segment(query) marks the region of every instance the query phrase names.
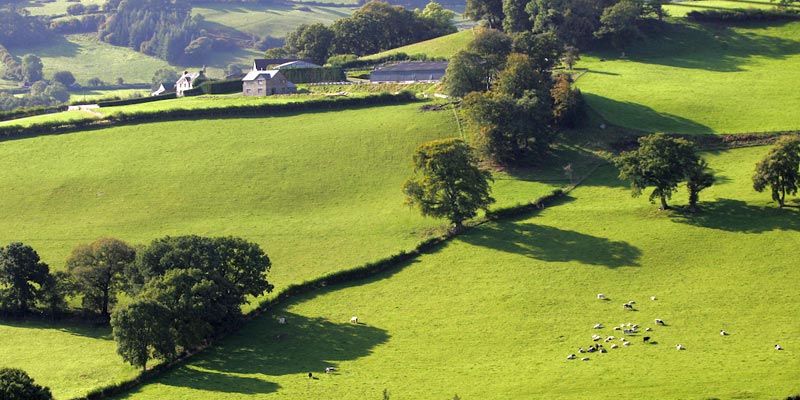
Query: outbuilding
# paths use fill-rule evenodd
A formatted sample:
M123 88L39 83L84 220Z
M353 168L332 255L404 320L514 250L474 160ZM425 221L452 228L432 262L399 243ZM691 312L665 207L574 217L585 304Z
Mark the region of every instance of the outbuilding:
M400 82L439 82L445 74L449 62L443 62L403 62L398 64L377 69L371 72L369 80L373 83Z

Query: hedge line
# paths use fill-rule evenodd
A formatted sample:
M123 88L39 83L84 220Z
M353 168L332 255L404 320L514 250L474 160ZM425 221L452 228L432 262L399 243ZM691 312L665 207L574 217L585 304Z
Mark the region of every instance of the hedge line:
M176 94L173 92L154 96L150 96L138 98L115 100L106 101L102 101L97 103L100 107L110 107L128 105L146 103L150 102L176 98Z
M353 107L391 104L402 104L417 101L413 92L402 92L398 94L383 93L376 95L361 97L340 97L282 104L271 104L232 106L202 109L181 109L127 113L122 112L114 115L109 115L101 119L92 119L69 121L59 121L47 122L24 127L18 125L0 126L0 139L7 139L20 136L60 133L90 128L99 128L121 123L143 122L189 118L228 117L246 115L268 115L292 112L344 109Z
M341 67L347 69L358 69L366 67L369 67L395 61L445 61L448 59L441 57L429 57L425 54L415 54L411 55L401 52L397 52L386 55L379 58L366 60L359 59L342 64Z
M23 108L11 111L6 111L0 112L0 121L10 120L14 119L34 116L59 112L66 111L69 107L65 105L60 105L58 106L50 106L44 107L44 106L29 108Z
M729 10L713 10L691 11L686 16L691 20L699 22L717 22L728 23L732 22L736 23L754 21L773 21L800 20L800 13L796 10L781 10L759 9L731 9Z
M380 260L362 265L352 269L334 272L318 278L298 284L289 285L272 299L261 302L257 308L245 316L245 320L251 320L298 296L314 292L331 285L343 284L355 282L400 268L403 264L416 258L422 254L430 252L451 238L455 237L458 233L451 233L445 236L433 237L421 242L413 249L407 252L403 251ZM99 400L122 394L174 367L191 357L195 352L185 356L172 363L160 364L128 381L113 384L93 390L85 397L74 398L73 400ZM505 208L490 212L492 221L528 213L552 203L566 193L559 189L528 204Z

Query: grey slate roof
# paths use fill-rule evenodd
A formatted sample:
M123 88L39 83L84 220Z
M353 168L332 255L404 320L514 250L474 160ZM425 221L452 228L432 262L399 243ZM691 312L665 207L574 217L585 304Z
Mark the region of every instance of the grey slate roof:
M406 72L429 71L445 71L448 65L447 60L442 62L404 62L394 65L377 69L376 72Z
M251 81L255 80L260 76L264 75L265 76L269 79L273 78L279 71L277 70L267 70L265 71L252 71L248 72L246 76L241 80L244 81Z

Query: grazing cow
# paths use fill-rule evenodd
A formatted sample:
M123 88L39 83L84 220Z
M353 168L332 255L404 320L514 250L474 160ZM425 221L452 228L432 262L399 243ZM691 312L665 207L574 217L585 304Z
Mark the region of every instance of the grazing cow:
M350 319L350 323L358 324L358 317L356 316L354 316Z
M727 334L729 333L724 330L721 330L720 333L723 336L729 335Z
M570 354L567 358L567 359L572 360L576 358L576 355L574 354Z
M664 320L656 318L658 319L655 319L655 323L658 325L665 326Z
M685 346L684 348L681 344L677 344L676 347L677 350L685 350Z
M600 293L601 294L597 294L597 299L601 300L605 300L606 298L604 294Z
M778 344L776 344L775 347L776 350L783 350L783 348Z
M643 341L644 343L648 343L650 341L650 337L649 336L645 336L644 338L643 336Z

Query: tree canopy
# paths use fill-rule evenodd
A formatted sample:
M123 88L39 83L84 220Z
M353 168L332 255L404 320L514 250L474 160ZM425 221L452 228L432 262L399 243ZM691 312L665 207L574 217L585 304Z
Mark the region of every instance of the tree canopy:
M139 366L146 371L147 364L150 359L171 360L175 355L174 337L170 331L172 320L172 312L164 305L154 300L148 299L140 299L117 311L112 316L111 323L115 340L117 344L117 353L126 361L135 366Z
M53 398L49 388L36 384L34 379L29 376L26 372L20 369L12 368L0 368L0 399L9 400L49 400Z
M456 230L461 228L464 220L474 217L479 209L486 209L494 200L490 195L489 181L493 179L488 171L480 169L470 147L462 139L444 139L424 143L417 148L413 157L414 173L403 185L402 189L406 196L406 204L419 209L423 215L447 219L454 224Z
M785 206L785 198L787 194L793 195L797 193L800 182L800 140L793 137L787 137L780 140L771 148L766 156L756 164L755 173L753 177L753 184L756 191L761 192L768 188L771 192L772 199L778 202L780 208Z
M2 308L15 313L27 313L37 297L38 291L47 280L49 275L49 269L48 265L40 261L39 255L29 246L15 241L0 250L0 283L5 287L0 290L0 304Z
M136 255L135 249L124 242L113 238L101 238L90 244L81 244L73 250L66 263L67 269L73 278L83 296L83 307L98 312L105 318L110 318L109 307L116 303L116 293L123 285L124 272L135 261Z
M639 149L622 153L617 159L616 163L620 171L620 179L631 181L632 195L637 198L648 186L654 188L648 199L653 202L656 197L660 199L661 209L668 209L667 199L671 198L679 183L687 180L692 174L697 172L696 168L701 167L700 172L706 172L705 164L699 164L699 158L695 153L694 145L686 140L679 138L674 138L658 133L639 138Z

